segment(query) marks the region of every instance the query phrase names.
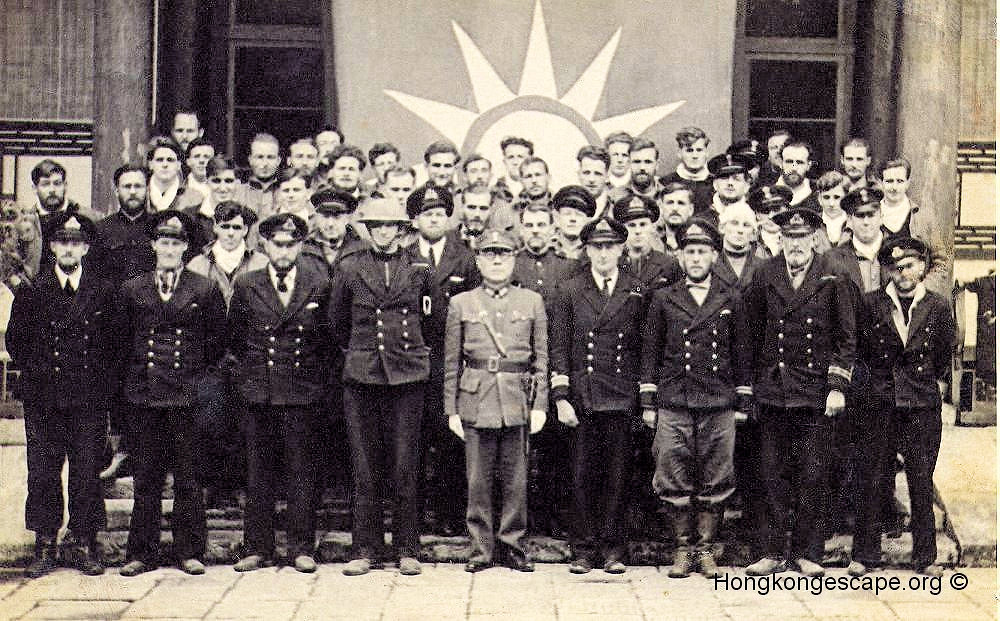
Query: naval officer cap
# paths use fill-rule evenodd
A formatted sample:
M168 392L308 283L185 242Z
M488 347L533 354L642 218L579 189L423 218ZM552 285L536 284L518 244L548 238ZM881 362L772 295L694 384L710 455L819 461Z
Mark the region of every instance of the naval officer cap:
M76 213L64 212L59 212L47 221L45 237L50 241L80 241L89 243L95 238L96 228L93 222L86 217Z
M859 188L848 193L841 201L840 206L848 215L856 216L861 214L874 212L880 209L880 204L884 196L883 191L873 188Z
M259 229L261 237L273 241L289 242L290 241L302 241L308 234L308 225L305 220L295 214L287 213L271 215L261 222Z
M330 215L353 214L358 205L358 200L351 194L345 191L337 189L324 189L313 194L310 201L315 208L317 213Z
M632 220L642 218L648 218L654 223L659 220L660 214L660 210L658 205L655 200L644 196L634 195L630 195L615 202L613 212L614 219L622 223Z
M823 225L822 215L811 209L803 207L793 207L772 217L772 221L780 227L783 235L791 237L810 235Z
M189 241L194 224L188 215L180 211L169 209L153 214L148 226L149 237L153 240L160 238L171 238L186 242Z
M880 264L887 266L894 266L899 261L910 257L915 258L928 263L930 256L930 249L924 242L916 238L910 237L899 237L886 242L879 251L877 257Z
M590 222L583 227L580 236L581 240L586 244L610 243L619 244L624 243L628 237L627 229L624 224L609 218L605 217L600 219Z
M756 165L752 160L740 154L725 153L716 156L710 159L707 164L708 172L714 177L725 177L739 173L745 174Z
M412 192L407 199L406 204L406 211L408 216L412 219L417 217L424 212L434 208L444 208L447 216L451 217L454 207L453 197L447 189L428 183Z
M792 190L785 186L775 185L766 185L756 189L750 193L747 202L755 212L759 213L768 214L788 208L793 196Z
M678 244L682 249L688 245L697 244L707 245L718 251L722 250L722 237L718 230L709 222L701 218L691 218L682 228L678 237Z

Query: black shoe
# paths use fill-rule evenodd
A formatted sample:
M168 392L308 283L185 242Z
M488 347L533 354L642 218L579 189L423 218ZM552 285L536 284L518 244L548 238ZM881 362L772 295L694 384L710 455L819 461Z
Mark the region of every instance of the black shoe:
M67 566L76 569L85 575L92 576L97 576L102 575L105 571L104 565L98 560L96 544L86 545L76 544L67 549L66 553L67 559Z
M49 573L58 567L56 542L54 538L36 536L35 557L24 573L27 577L33 579L41 577Z
M475 560L470 560L465 564L464 571L471 573L476 573L488 569L493 566L492 562L487 561Z
M508 556L507 562L507 566L513 570L526 573L533 572L535 569L534 563L521 555L512 554Z

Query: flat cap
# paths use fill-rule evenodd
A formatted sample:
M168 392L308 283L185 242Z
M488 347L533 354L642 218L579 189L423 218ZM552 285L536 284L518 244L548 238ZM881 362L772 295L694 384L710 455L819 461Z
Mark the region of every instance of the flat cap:
M491 249L504 249L514 251L518 248L518 241L510 231L494 228L488 228L476 238L473 243L474 250L478 252Z
M337 189L325 189L317 192L311 196L310 201L318 213L323 213L332 215L349 214L353 213L356 209L359 201L351 194L345 191Z
M394 199L386 198L367 199L362 205L357 220L360 222L384 222L406 224L410 224L410 218L402 205Z
M553 197L550 203L552 209L557 210L563 208L572 208L582 212L588 217L593 217L596 212L596 202L594 198L584 187L576 185L568 185L560 189Z

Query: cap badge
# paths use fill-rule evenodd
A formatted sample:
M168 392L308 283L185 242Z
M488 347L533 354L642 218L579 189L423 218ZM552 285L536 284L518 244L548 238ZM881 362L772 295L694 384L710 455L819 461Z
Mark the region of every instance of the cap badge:
M75 217L71 217L64 223L64 228L70 230L81 230L82 228L80 223Z
M176 216L169 219L163 223L163 226L179 230L183 229L183 226L179 218L178 219Z
M645 208L645 204L639 196L634 196L629 203L629 208Z
M762 192L764 196L764 200L767 201L772 200L771 190L770 188L765 186L766 187L761 188L761 192Z
M280 230L293 233L296 232L296 227L294 221L289 218L284 221L285 222L281 225Z
M425 203L432 200L439 200L439 197L436 191L429 187L424 194L424 201Z
M805 221L801 214L796 213L789 218L789 224L795 226L805 225Z
M898 260L904 256L904 252L902 248L897 246L892 249L891 255L893 259Z
M605 220L601 220L595 227L595 232L612 232L612 228L609 223Z
M500 241L500 237L498 232L493 230L492 235L492 240L495 244L496 243Z
M860 196L862 203L866 203L870 202L869 199L868 193L866 189L861 189L860 192Z
M701 235L705 235L706 231L701 227L696 224L689 227L686 232L688 236Z

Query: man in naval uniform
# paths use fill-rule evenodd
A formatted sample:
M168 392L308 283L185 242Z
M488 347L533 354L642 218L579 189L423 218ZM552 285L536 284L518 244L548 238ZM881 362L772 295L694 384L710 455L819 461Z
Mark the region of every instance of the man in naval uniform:
M747 567L747 575L765 575L785 570L785 559L791 559L801 573L808 576L822 576L827 492L827 470L834 418L845 408L845 393L851 381L856 349L856 311L849 281L823 256L814 254L812 234L823 224L819 213L805 206L778 213L773 219L781 228L782 254L757 269L743 297L752 346L752 389L761 428L761 470L767 492L769 517L764 557ZM792 530L791 546L786 549L786 530Z
M624 573L626 529L624 523L631 456L631 432L639 417L637 407L641 329L647 302L636 280L618 268L627 235L625 226L607 217L588 223L581 233L589 260L589 269L581 270L557 289L552 308L551 343L552 395L556 402L559 422L573 428L571 458L574 504L571 532L572 561L569 568L572 573L588 573L596 563L609 573Z
M119 572L124 576L134 576L156 568L160 540L161 494L168 469L174 474L174 504L171 522L175 556L180 568L188 574L202 574L205 570L200 559L205 550L207 530L201 487L197 475L201 449L195 419L199 387L210 367L217 365L225 350L226 306L221 292L212 280L184 268L183 260L194 225L188 216L174 209L157 212L151 221L151 243L156 256L155 270L125 282L121 289L124 338L124 395L129 403L135 439L130 451L134 460L135 502L131 520L126 555L128 562Z
M95 540L96 532L105 528L105 511L99 475L104 447L108 405L117 385L117 358L116 287L83 260L95 236L95 224L80 214L62 210L47 220L45 235L55 260L32 283L21 288L14 297L6 340L11 356L22 372L28 475L28 493L25 509L25 527L36 532L35 557L25 573L31 578L40 577L56 567L56 538L63 519L64 501L60 477L64 461L68 460L69 531L64 538L64 563L90 576L104 573Z

